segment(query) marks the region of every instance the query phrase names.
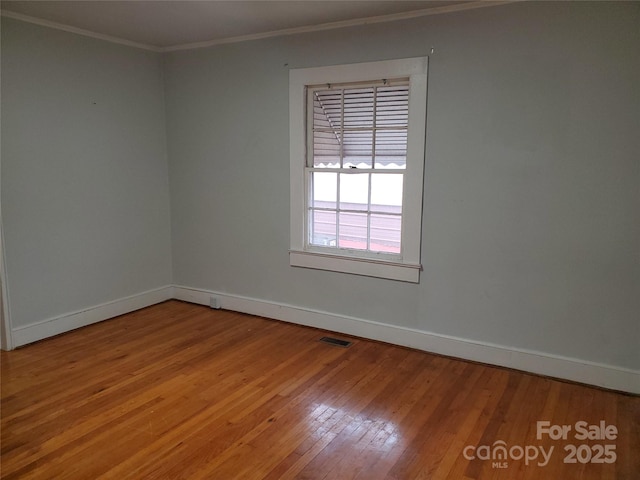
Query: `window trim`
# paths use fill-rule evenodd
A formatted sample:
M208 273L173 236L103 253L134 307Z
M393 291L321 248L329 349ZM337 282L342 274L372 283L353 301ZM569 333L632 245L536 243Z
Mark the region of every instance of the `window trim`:
M428 57L418 57L405 59L289 70L290 158L290 265L418 283L420 269L420 250L422 223L423 178L425 149ZM410 85L409 102L409 122L407 146L407 160L403 193L402 250L401 255L386 259L381 255L377 257L354 255L347 251L335 250L326 253L320 248L306 248L305 234L306 180L305 176L307 140L306 116L307 110L306 87L326 83L362 82L397 77L408 77Z

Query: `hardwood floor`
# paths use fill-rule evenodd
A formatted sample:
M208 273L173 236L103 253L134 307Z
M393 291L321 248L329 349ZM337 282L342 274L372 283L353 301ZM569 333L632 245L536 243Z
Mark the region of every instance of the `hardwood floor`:
M2 352L1 433L1 478L78 479L399 479L640 479L640 398L438 356L395 346L355 338L349 349L318 342L327 332L246 315L171 301L9 352ZM576 440L578 421L617 426L616 439ZM566 439L537 438L537 420L572 427ZM507 444L507 459L483 459L501 451L499 440ZM576 449L576 463L563 463L571 443ZM540 448L546 452L554 448L545 465ZM612 463L581 463L611 459L616 458Z

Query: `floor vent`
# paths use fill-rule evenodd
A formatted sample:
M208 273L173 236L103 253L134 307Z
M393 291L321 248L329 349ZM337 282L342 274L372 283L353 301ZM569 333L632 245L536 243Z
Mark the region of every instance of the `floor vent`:
M320 341L331 345L338 346L346 348L350 346L351 346L352 342L331 337L321 337Z

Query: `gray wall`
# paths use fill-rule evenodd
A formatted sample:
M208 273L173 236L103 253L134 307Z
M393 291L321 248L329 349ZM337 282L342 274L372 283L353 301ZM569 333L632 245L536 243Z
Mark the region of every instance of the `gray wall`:
M291 36L160 55L2 18L2 211L13 326L17 327L173 283L309 308L447 335L630 368L639 368L640 246L640 90L640 4L588 3L524 3L376 25ZM422 254L424 269L420 285L289 267L289 222L288 69L426 55L431 47L425 188Z
M7 279L13 326L17 327L121 298L171 283L169 203L162 62L160 55L3 18L2 27L2 209L7 265Z
M164 56L175 284L247 296L469 339L630 368L639 368L640 261L639 257L640 115L640 5L636 4L592 3L525 3L355 28L343 29L173 53ZM430 65L426 168L422 255L424 271L419 285L289 267L288 261L289 221L288 69L424 55L435 48Z

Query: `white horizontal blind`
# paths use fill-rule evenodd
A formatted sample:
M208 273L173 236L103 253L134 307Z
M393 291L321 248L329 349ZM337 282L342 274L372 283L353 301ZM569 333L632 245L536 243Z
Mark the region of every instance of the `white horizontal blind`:
M307 211L308 245L360 251L397 256L401 255L402 207L404 173L406 168L409 91L409 79L362 84L326 85L307 88L310 127L307 157L308 201Z

